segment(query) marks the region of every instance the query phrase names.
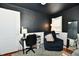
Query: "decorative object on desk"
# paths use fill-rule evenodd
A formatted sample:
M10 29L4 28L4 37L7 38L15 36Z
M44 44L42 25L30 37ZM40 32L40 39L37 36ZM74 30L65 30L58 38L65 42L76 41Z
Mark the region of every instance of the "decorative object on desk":
M73 46L74 47L73 45L75 45L77 49L77 25L78 21L71 21L73 22L68 22L68 33L67 37L69 40L69 44L70 42L69 46ZM71 42L74 41L76 43ZM70 39L71 39L71 40L70 41Z
M27 29L22 27L22 32L23 38L26 38Z
M22 38L24 34L25 35L27 33L27 29L22 26L22 28L20 30L20 38Z
M22 34L27 33L27 28L22 27Z
M41 41L41 36L37 35L37 49L41 48L40 47Z

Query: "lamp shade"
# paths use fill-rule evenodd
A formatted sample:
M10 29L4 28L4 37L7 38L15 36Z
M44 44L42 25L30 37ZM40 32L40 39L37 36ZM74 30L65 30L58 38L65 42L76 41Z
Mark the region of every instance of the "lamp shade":
M23 28L22 26L22 34L27 33L27 28Z
M25 33L27 33L27 29L23 29L22 31L23 35Z

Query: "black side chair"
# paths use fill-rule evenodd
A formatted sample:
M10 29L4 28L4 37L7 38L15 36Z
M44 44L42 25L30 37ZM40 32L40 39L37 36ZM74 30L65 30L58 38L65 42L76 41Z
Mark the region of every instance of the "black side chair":
M27 52L31 50L35 53L36 52L32 49L34 49L33 46L34 45L36 44L37 40L36 34L31 34L33 35L28 35L25 41L26 42L26 46L28 46L30 47L25 49L27 50L26 53L27 55Z

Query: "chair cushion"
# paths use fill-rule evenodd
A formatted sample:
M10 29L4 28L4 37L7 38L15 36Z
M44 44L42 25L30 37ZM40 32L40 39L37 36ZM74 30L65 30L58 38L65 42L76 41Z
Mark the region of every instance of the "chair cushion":
M54 39L51 33L45 36L46 41L51 42L55 41L54 40Z

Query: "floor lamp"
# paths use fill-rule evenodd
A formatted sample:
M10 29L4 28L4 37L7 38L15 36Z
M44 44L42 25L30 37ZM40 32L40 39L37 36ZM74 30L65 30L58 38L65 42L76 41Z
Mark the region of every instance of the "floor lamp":
M22 27L22 33L23 45L22 47L23 51L23 55L24 53L24 39L26 39L27 29L26 29Z

